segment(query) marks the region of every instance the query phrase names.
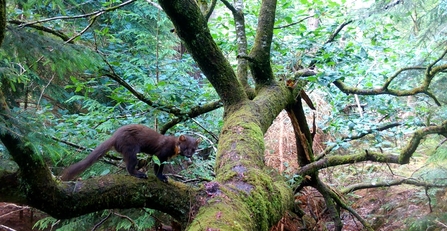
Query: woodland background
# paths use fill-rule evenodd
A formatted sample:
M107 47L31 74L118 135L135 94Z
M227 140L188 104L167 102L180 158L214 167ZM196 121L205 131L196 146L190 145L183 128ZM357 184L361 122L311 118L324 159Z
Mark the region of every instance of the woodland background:
M447 134L447 74L447 1L424 1L284 1L146 1L10 0L2 1L4 37L0 48L0 139L0 203L0 229L27 230L19 222L46 230L144 230L156 228L202 230L296 230L303 227L312 230L441 230L447 227L445 196L447 147L445 143ZM98 144L109 137L119 126L132 123L144 124L166 134L178 135L183 133L202 138L199 152L192 160L174 159L166 171L172 181L166 185L151 178L145 183L128 177L118 154L111 152L83 174L86 190L77 194L78 183L59 182L56 176L67 166L82 159ZM158 163L149 156L141 155L141 167L152 174L152 164ZM190 20L179 20L182 10L193 13ZM30 222L22 217L23 213L35 218ZM95 198L88 201L79 198Z

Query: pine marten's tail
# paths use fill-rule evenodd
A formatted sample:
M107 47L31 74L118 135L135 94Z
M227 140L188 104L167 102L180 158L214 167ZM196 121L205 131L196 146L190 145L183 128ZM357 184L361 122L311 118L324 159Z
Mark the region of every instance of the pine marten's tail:
M111 138L102 143L98 146L84 159L79 162L74 164L70 166L66 169L63 172L61 176L61 180L67 181L73 179L92 165L101 157L108 151L113 147L115 141L114 137L111 137Z

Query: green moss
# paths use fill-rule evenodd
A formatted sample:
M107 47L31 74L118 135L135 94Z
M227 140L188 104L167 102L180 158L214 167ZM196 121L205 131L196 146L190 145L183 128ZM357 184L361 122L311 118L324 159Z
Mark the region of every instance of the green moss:
M292 199L292 194L290 189L283 182L275 184L270 176L264 170L258 169L251 169L247 175L246 174L247 183L257 186L244 198L244 202L249 205L258 225L257 230L266 230L279 220L282 216L286 209L290 208ZM288 205L285 207L282 205ZM285 201L283 202L283 197Z
M191 225L191 230L201 230L209 228L218 228L222 230L266 230L280 220L285 211L291 208L293 202L292 191L287 185L282 177L275 171L271 171L265 167L264 158L264 136L260 121L258 117L262 111L254 101L246 101L233 108L226 108L225 126L222 130L219 142L219 149L216 160L216 179L221 185L222 195L216 198L208 205L202 208L201 211L208 211L197 214L200 221ZM203 224L212 224L217 227L208 227ZM256 227L246 227L250 224ZM238 213L234 214L233 207Z
M206 206L201 207L197 216L201 218L199 222L197 218L192 222L188 228L188 230L237 230L245 231L248 230L258 230L254 227L249 225L255 223L247 206L241 198L240 193L231 189L223 187L221 190L222 194L211 199ZM215 227L204 225L206 224L213 224ZM239 211L236 213L233 211Z

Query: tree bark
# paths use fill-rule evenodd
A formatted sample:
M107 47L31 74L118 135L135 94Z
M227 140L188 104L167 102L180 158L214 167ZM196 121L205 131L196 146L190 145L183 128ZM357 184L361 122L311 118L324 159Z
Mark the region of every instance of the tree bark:
M6 0L0 0L0 46L1 46L5 35L6 25Z

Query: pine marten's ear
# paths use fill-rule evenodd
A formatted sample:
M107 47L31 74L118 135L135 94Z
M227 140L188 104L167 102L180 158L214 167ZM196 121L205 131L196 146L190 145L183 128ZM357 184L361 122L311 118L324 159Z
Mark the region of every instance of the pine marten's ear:
M185 135L180 135L178 139L180 139L178 140L182 142L186 141L186 139Z
M200 139L202 138L198 138L196 141L197 146L202 140Z

